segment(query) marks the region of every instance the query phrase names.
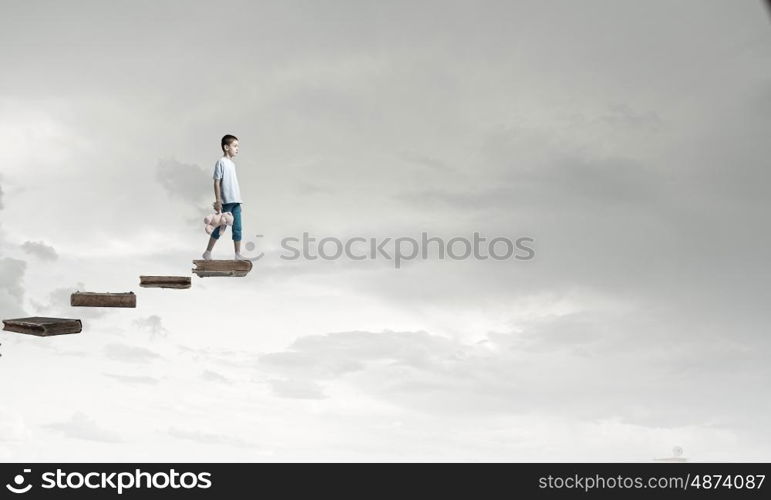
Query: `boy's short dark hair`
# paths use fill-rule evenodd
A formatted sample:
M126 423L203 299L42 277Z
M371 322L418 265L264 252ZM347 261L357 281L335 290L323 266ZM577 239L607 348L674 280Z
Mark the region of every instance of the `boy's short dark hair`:
M221 140L221 147L224 153L224 150L225 152L224 146L229 145L234 141L239 139L233 135L228 134L224 136L223 136Z

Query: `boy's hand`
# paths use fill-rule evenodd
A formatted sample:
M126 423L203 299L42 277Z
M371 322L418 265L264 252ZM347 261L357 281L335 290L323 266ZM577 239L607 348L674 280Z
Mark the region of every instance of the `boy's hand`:
M216 201L213 203L213 207L217 213L221 213L222 208L222 204L221 201Z

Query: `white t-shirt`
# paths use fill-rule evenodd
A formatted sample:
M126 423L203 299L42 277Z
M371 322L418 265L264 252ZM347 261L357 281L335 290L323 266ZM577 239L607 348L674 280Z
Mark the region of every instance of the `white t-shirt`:
M217 160L214 167L213 179L221 179L221 189L222 203L242 203L239 186L236 174L236 164L230 159L224 156Z

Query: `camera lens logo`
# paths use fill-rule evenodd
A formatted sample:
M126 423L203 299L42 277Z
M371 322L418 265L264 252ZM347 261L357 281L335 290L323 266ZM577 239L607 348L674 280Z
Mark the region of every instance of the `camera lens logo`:
M14 477L13 482L15 486L11 484L6 484L7 489L12 492L18 494L27 493L32 487L31 483L23 487L26 477L22 474L18 474ZM25 469L22 471L26 474L31 472L31 469Z

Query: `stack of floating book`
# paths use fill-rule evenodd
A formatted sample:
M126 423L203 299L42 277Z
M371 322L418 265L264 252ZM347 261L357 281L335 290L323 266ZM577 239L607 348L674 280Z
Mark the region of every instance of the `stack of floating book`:
M142 275L140 278L140 286L144 288L164 288L185 289L191 287L191 277L187 276L148 276Z
M39 336L49 336L79 333L83 330L81 320L77 319L56 318L42 317L28 317L15 319L3 320L3 330L7 331Z
M90 307L117 307L136 308L136 296L133 292L117 293L105 293L83 292L78 292L71 294L71 306Z
M213 277L217 276L224 277L242 277L247 275L252 268L252 262L247 260L194 260L193 264L197 267L191 270L200 277Z

